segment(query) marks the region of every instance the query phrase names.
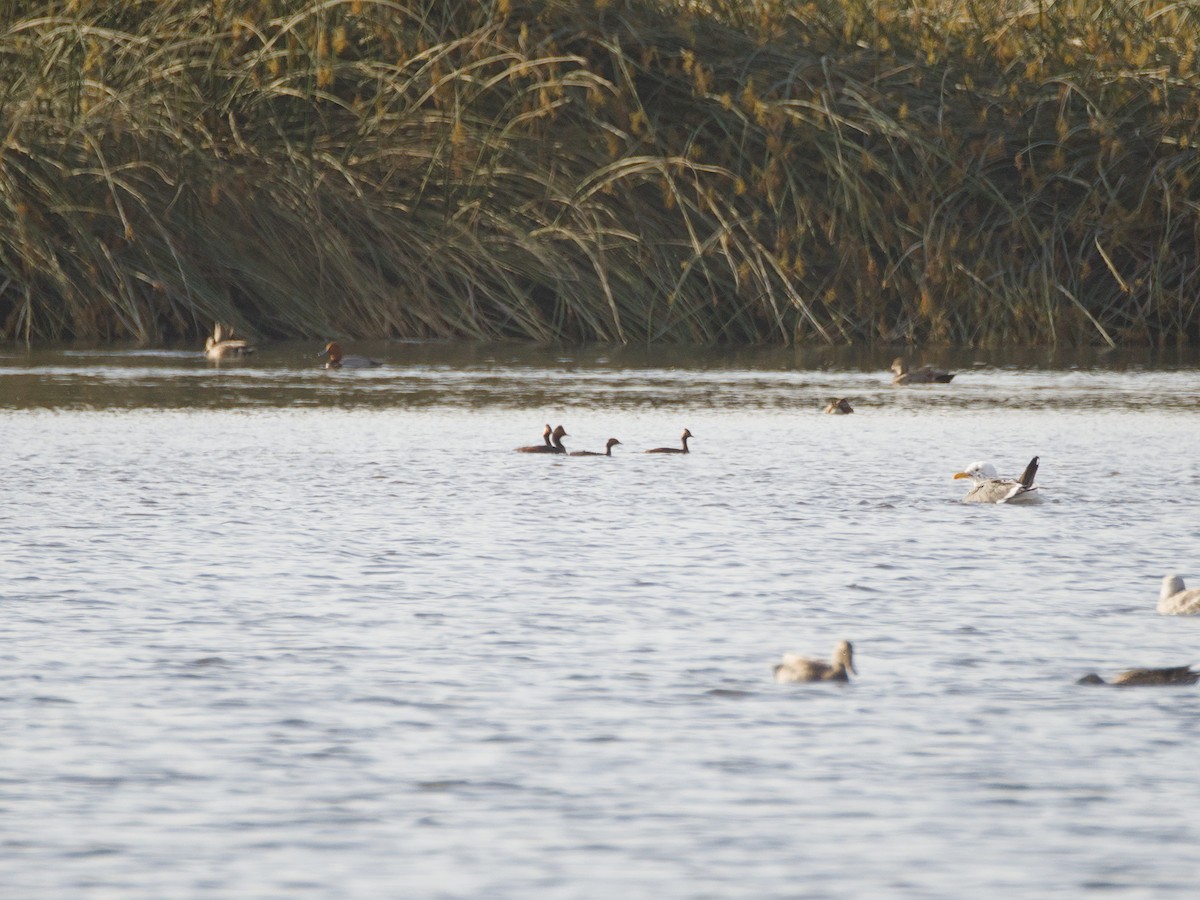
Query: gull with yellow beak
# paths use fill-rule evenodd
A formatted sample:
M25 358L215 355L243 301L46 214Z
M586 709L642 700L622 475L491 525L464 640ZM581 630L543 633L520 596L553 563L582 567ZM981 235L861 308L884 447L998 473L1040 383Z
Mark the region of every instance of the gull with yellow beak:
M973 503L1020 503L1041 502L1041 497L1036 493L1037 489L1033 484L1039 465L1039 457L1033 457L1019 479L1001 478L992 464L987 462L975 462L953 476L956 479L969 479L974 483L962 502Z

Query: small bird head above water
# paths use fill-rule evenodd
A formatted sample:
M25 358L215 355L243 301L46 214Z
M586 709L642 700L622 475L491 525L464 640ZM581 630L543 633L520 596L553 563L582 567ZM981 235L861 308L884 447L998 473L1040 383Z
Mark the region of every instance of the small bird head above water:
M1186 590L1183 578L1176 574L1165 576L1163 580L1160 595L1162 597L1170 597Z
M840 664L854 674L858 674L853 664L853 648L851 642L843 640L836 645L832 658L832 662L836 665Z
M609 438L606 442L606 448L610 448L613 446L621 444L621 441L615 438Z

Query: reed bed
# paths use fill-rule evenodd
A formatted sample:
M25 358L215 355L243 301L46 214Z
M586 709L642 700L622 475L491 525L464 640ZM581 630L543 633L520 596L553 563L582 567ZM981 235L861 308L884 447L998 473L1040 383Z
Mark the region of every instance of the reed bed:
M8 3L0 31L0 336L25 340L196 340L220 320L258 338L325 336L725 343L1168 344L1200 342L1200 80L1200 6L1141 0L845 0L645 0L438 2L434 0L160 0L115 4L83 0Z

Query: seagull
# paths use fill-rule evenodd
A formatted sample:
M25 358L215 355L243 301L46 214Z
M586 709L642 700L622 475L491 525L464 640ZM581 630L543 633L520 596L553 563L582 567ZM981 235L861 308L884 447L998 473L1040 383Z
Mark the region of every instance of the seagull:
M955 373L933 368L932 366L926 365L914 370L909 369L906 362L902 357L898 357L893 362L890 368L894 375L892 384L901 385L935 383L949 383L955 377Z
M1035 493L1037 489L1033 484L1039 465L1039 458L1035 456L1029 463L1019 479L1000 478L991 462L974 462L953 476L956 479L969 478L974 484L962 501L972 503L1017 503L1040 502L1041 497Z
M857 673L853 665L853 649L850 642L843 640L837 644L834 650L831 663L803 657L790 653L784 653L782 663L774 666L774 680L779 683L792 683L822 681L849 682L847 671Z
M1121 672L1110 682L1106 682L1098 674L1090 673L1079 679L1075 684L1125 686L1191 685L1200 680L1200 670L1195 670L1189 665L1175 667L1159 668L1135 668Z
M1186 590L1183 577L1176 575L1164 576L1157 606L1157 612L1162 615L1193 615L1200 614L1200 589Z

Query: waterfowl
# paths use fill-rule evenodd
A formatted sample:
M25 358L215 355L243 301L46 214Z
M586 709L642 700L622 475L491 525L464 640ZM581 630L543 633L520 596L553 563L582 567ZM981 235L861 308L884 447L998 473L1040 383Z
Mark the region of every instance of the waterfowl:
M792 683L822 681L832 681L845 682L849 681L848 672L858 673L853 665L853 649L850 642L843 640L836 645L831 662L806 658L790 653L784 653L782 662L774 667L774 680L779 683Z
M233 329L218 322L214 326L214 334L206 339L205 348L205 355L207 359L217 361L229 358L240 358L254 352L254 348L246 340L234 338Z
M562 443L562 438L569 435L561 425L554 428L550 435L550 440L547 444L518 448L518 452L535 453L562 454L566 453L566 449Z
M381 366L382 362L361 356L345 356L340 345L337 341L330 341L318 356L327 356L328 360L324 367L328 369L353 368L368 368Z
M1090 673L1077 680L1076 684L1097 685L1128 686L1191 685L1200 680L1200 670L1192 669L1190 665L1176 667L1156 668L1134 668L1122 672L1107 682L1096 673Z
M647 453L689 454L688 444L688 440L693 437L689 429L685 428L682 433L681 438L682 444L682 448L664 447L655 448L644 451Z
M969 478L974 483L962 502L975 503L1017 503L1040 502L1041 497L1035 493L1037 489L1033 484L1039 465L1039 458L1035 456L1018 479L1000 478L991 462L974 462L953 476L956 479Z
M902 357L898 357L893 362L890 368L894 375L892 384L901 385L935 383L948 383L955 377L955 373L937 369L929 365L923 366L914 370L909 370L906 362Z
M835 398L830 400L828 404L824 409L824 413L829 414L852 414L854 410L846 398Z
M582 450L580 451L574 451L569 454L571 456L612 456L612 446L622 444L617 438L609 438L606 443L606 450L603 452Z
M534 445L515 448L517 452L534 453L554 452L553 444L551 440L552 432L551 426L547 423L544 428L543 436L544 443L540 445Z
M1164 615L1193 615L1200 614L1200 589L1186 590L1183 577L1176 575L1164 576L1157 606L1157 613Z

